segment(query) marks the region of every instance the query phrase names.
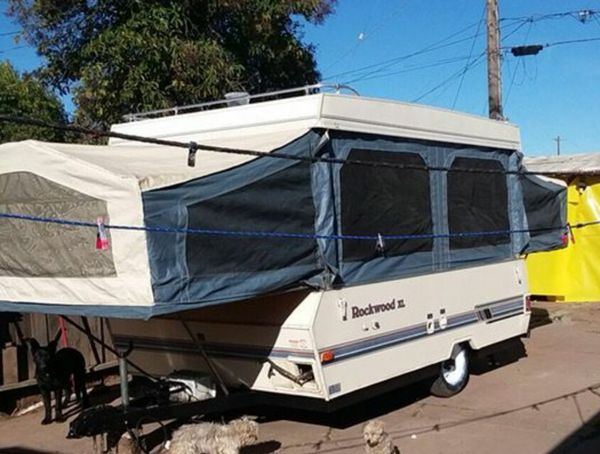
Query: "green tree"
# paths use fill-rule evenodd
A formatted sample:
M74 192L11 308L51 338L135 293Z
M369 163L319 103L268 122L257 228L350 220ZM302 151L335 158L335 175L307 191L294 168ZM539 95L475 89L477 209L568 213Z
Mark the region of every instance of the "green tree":
M313 46L302 42L302 20L320 24L332 10L336 0L39 0L9 0L9 12L23 27L23 38L36 47L39 54L45 58L46 64L39 72L40 77L54 87L65 92L71 90L77 107L76 121L86 125L106 127L126 113L183 105L220 97L227 91L261 92L318 82L320 76L316 68Z
M24 116L32 117L53 123L66 124L66 115L60 99L48 90L38 81L27 75L21 77L9 62L0 62L0 115ZM0 143L30 139L34 139L60 142L65 140L64 132L35 126L17 124L5 122L0 122Z

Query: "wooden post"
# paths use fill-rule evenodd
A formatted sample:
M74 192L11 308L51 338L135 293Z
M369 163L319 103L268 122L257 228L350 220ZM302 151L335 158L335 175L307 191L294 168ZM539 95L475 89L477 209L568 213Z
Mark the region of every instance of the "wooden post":
M17 383L19 379L18 355L17 346L9 343L10 344L6 344L2 350L2 368L3 378L2 382L4 385Z
M489 118L497 120L504 120L502 108L501 91L500 56L499 41L498 12L498 0L487 0L487 52L488 74L488 94Z
M81 318L83 326L88 339L90 349L93 354L95 362L95 367L102 363L100 356L97 349L95 341L91 338L92 331L87 317L82 316Z

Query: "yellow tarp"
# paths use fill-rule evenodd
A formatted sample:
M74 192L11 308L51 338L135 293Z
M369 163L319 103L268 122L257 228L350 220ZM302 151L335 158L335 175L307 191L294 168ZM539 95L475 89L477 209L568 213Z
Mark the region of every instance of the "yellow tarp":
M572 229L574 242L570 240L567 247L556 251L533 253L528 256L526 260L528 270L530 291L534 295L545 295L559 300L571 302L600 301L600 225L593 225L580 228ZM567 191L567 216L569 224L573 226L583 223L600 220L600 177L580 176L569 182Z

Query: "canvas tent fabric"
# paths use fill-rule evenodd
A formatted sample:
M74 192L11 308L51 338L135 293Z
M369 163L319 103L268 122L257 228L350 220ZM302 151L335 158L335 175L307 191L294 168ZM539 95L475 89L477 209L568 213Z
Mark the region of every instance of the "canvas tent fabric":
M524 160L528 170L551 172L563 179L567 189L567 222L572 226L585 225L580 228L573 228L564 248L547 252L538 252L528 255L526 262L528 270L531 293L560 301L575 302L600 301L600 270L597 265L597 258L600 253L600 246L597 240L600 234L600 226L594 223L600 220L600 160L598 155L597 154L534 158Z
M521 154L516 150L313 128L289 130L212 142L224 146L234 146L301 157L323 157L391 163L411 167L403 169L349 164L300 161L198 151L196 168L187 167L187 150L155 147L62 145L29 141L0 145L0 212L87 222L86 226L64 225L0 218L0 238L5 238L0 265L0 310L31 311L142 318L237 300L302 286L323 290L514 258L531 244L520 176L503 172L520 170ZM109 226L109 250L95 249L98 217ZM492 174L462 171L471 168L498 171ZM557 235L547 241L557 245L561 238ZM451 172L436 171L430 167L447 167Z
M521 179L524 197L524 202L530 238L529 242L524 252L543 251L555 250L564 246L561 242L567 232L565 228L567 224L567 188L565 183L560 180L525 174Z

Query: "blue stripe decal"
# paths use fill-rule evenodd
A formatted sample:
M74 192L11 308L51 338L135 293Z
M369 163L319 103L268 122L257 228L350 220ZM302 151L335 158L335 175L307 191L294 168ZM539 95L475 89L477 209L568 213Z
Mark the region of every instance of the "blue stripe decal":
M504 304L491 307L492 311L497 310L503 310L509 308L516 308L518 309L523 307L523 303L521 301L518 301L514 302L506 303Z
M380 349L389 347L412 341L416 339L446 332L472 324L482 322L477 314L482 309L478 307L474 310L448 317L448 323L446 329L441 329L438 320L434 322L435 329L434 333L428 335L425 323L382 335L378 337L323 349L322 351L333 351L335 360L322 365L327 366L339 361L347 359L374 351ZM517 299L503 300L483 306L486 309L492 309L492 318L485 320L487 322L495 321L498 317L505 318L523 314L524 310L522 298Z
M520 301L516 301L518 302L509 303L497 306L492 308L491 310L493 317L495 317L501 314L504 314L508 312L512 312L516 311L521 312L523 311L523 303Z
M514 309L508 309L501 311L494 311L493 316L495 317L490 321L494 321L497 317L502 317L508 314L520 314L523 312L521 308L517 309L513 308Z
M388 347L403 342L428 335L425 324L394 333L387 334L379 337L370 339L352 344L345 347L339 348L334 347L332 350L334 350L335 361L370 352L382 348Z

